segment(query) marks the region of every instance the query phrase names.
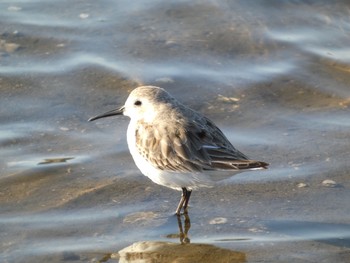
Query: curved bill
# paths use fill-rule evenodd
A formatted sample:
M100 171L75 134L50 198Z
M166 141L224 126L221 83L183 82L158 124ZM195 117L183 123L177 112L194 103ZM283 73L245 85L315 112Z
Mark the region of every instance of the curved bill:
M122 115L124 110L124 106L120 107L122 108L115 109L102 114L96 116L89 119L88 121L92 121L102 118L118 115Z

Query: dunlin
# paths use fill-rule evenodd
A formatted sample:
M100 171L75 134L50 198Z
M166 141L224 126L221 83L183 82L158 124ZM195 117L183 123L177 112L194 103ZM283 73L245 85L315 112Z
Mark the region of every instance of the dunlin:
M186 213L192 190L204 187L213 187L216 182L228 177L219 175L228 170L230 176L244 170L267 169L268 163L261 161L251 160L232 145L223 133L210 119L182 104L163 89L155 86L142 86L133 90L126 101L124 106L89 119L89 121L116 115L125 115L131 118L127 131L127 141L130 152L137 166L141 172L157 184L182 191L182 196L175 213L180 214L182 209Z

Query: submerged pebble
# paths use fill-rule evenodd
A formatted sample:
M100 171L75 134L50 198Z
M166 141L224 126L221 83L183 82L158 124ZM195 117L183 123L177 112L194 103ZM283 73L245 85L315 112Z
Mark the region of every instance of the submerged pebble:
M3 51L7 52L8 53L12 53L16 51L20 46L19 44L13 43L9 43L5 41L7 40L1 40L0 38L0 52Z
M82 19L86 19L89 18L90 14L86 13L82 13L78 16Z
M303 188L308 187L308 184L304 183L301 183L297 184L298 189L299 188Z
M218 98L217 96L218 101L228 103L235 103L239 101L241 99L234 97L230 97L224 96L220 94L218 94Z
M322 180L322 185L326 187L336 187L337 185L337 183L333 180L327 179L323 181Z
M227 218L220 217L216 217L218 218L215 218L211 220L210 220L209 224L214 225L220 224L224 224L227 223Z
M22 10L22 8L18 6L16 6L12 5L14 6L10 6L6 9L8 9L8 11L16 12Z

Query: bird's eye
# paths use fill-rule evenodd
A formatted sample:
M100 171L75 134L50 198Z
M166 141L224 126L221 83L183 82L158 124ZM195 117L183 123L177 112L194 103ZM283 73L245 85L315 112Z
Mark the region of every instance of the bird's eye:
M138 100L136 101L135 101L134 105L139 106L143 103L139 100Z

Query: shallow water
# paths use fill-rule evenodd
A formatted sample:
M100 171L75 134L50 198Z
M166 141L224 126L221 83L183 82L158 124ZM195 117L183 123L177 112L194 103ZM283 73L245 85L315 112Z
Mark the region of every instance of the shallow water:
M0 6L0 112L0 242L2 262L124 262L133 258L116 252L135 243L134 249L146 259L150 250L165 259L172 250L185 262L202 261L203 252L216 256L215 261L253 262L349 262L350 254L349 128L350 82L350 8L347 1L179 1L173 3L155 1L1 1ZM191 197L190 220L191 226L186 236L194 247L179 252L174 245L184 241L176 217L171 215L181 194L152 183L138 171L128 152L125 135L128 120L124 117L87 123L88 117L122 105L130 90L142 84L156 85L167 89L182 102L207 115L218 124L237 148L253 158L270 162L270 169L262 172L247 172L226 180L214 188L195 192ZM182 216L182 228L186 225Z

